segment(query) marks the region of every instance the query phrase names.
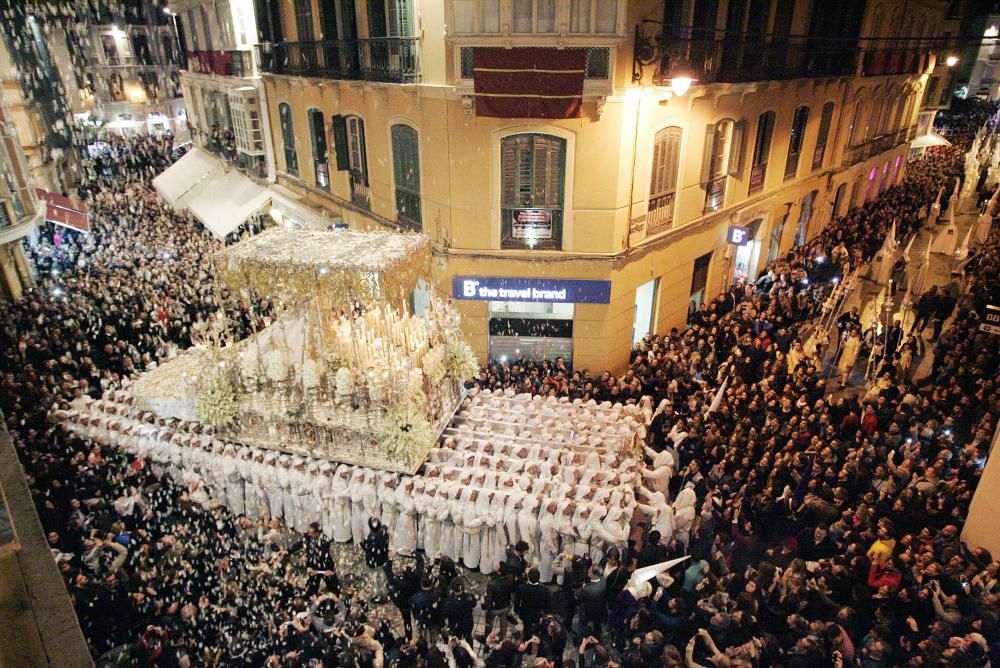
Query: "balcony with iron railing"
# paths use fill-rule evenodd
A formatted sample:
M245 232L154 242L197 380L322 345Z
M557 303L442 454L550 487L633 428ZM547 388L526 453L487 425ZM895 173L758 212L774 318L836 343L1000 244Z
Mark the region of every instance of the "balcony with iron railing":
M412 83L419 80L418 37L389 37L353 40L268 43L255 45L260 71L274 74L308 76L336 79L376 81L394 83Z
M678 39L661 37L659 41L669 56L662 61L666 68L673 62L685 62L690 66L700 84L728 83L853 75L859 72L864 76L920 73L927 65L930 49L916 44L900 44L891 49L866 49L856 43L846 44L840 41L805 38L766 41L759 37L748 35L733 35L723 39ZM655 74L654 79L669 79L672 73L665 69Z
M709 180L706 185L706 197L703 212L706 213L717 211L723 207L725 200L726 189L728 176L724 174Z
M845 165L852 165L885 152L912 139L916 131L916 125L890 132L857 145L850 146L846 149L844 161Z
M400 187L396 187L396 200L397 222L401 227L418 232L422 229L421 219L420 196L419 192Z
M355 204L369 210L370 206L370 189L367 177L365 174L352 170L348 170L351 193L351 201Z
M646 220L646 231L647 235L655 234L667 229L672 225L674 215L676 192L669 192L650 198L648 205Z

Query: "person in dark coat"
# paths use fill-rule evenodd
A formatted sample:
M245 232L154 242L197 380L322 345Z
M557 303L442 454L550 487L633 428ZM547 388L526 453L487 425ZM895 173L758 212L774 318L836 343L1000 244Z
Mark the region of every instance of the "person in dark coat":
M388 560L389 550L389 533L387 528L382 524L378 518L372 517L368 522L370 530L369 536L364 540L363 545L366 563L369 568L376 569L382 568Z
M527 582L517 586L515 590L515 610L523 625L524 636L528 637L537 625L539 620L544 613L548 611L551 604L551 594L548 588L540 583L540 575L537 569L531 568L527 575Z
M589 580L576 591L576 597L580 605L580 624L583 636L601 637L602 628L607 616L606 596L607 584L600 566L592 566L588 574Z
M420 591L420 585L425 569L424 556L418 552L415 556L415 565L407 564L401 570L395 571L391 558L387 560L384 569L387 579L387 587L390 599L400 612L403 621L406 638L413 638L413 632L411 600L413 595Z
M507 617L510 611L515 586L515 582L505 562L498 562L494 570L486 584L484 601L482 606L485 614L485 636L489 636L493 629L495 620L499 620L499 637L507 637L507 628L508 622Z
M430 645L436 642L441 625L440 592L436 589L432 580L426 574L421 582L421 589L410 598L410 604L413 616L418 626L418 636Z
M441 603L441 611L444 625L450 635L464 638L470 645L472 642L472 636L474 625L474 619L473 614L476 604L475 598L466 592L460 582L456 581L451 584L451 590Z

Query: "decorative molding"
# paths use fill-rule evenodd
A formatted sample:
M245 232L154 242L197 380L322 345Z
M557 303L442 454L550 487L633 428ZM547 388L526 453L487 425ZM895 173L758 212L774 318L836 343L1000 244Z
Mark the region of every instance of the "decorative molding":
M466 118L471 118L473 114L474 110L474 103L475 99L474 95L462 95L461 100L463 110L465 114Z
M599 96L595 98L595 107L596 117L599 121L603 115L607 99L606 96Z

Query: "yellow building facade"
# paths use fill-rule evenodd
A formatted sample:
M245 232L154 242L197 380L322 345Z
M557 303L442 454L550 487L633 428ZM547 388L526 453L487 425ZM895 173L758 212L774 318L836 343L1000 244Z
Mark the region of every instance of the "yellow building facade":
M289 189L302 205L359 229L382 228L423 231L435 242L434 289L455 299L464 317L464 330L481 358L565 355L580 369L621 369L642 334L684 327L691 304L710 299L740 277L755 278L768 261L821 231L831 219L901 179L928 72L933 72L948 3L929 1L869 3L825 8L819 3L748 0L668 3L603 0L449 0L414 4L400 0L320 4L306 0L284 0L274 15L257 18L270 24L273 42L259 46L279 186ZM580 50L584 55L580 116L556 119L489 117L477 48ZM734 225L748 238L739 246L726 237ZM688 90L673 84L685 74L695 79ZM665 7L681 18L665 22Z

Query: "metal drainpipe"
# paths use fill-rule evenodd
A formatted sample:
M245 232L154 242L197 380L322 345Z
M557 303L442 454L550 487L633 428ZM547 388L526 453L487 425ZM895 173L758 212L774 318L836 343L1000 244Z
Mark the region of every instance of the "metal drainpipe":
M631 225L633 209L636 163L637 161L637 144L641 106L644 95L644 89L640 82L634 126L631 168L629 197L626 227L625 250L631 249Z

